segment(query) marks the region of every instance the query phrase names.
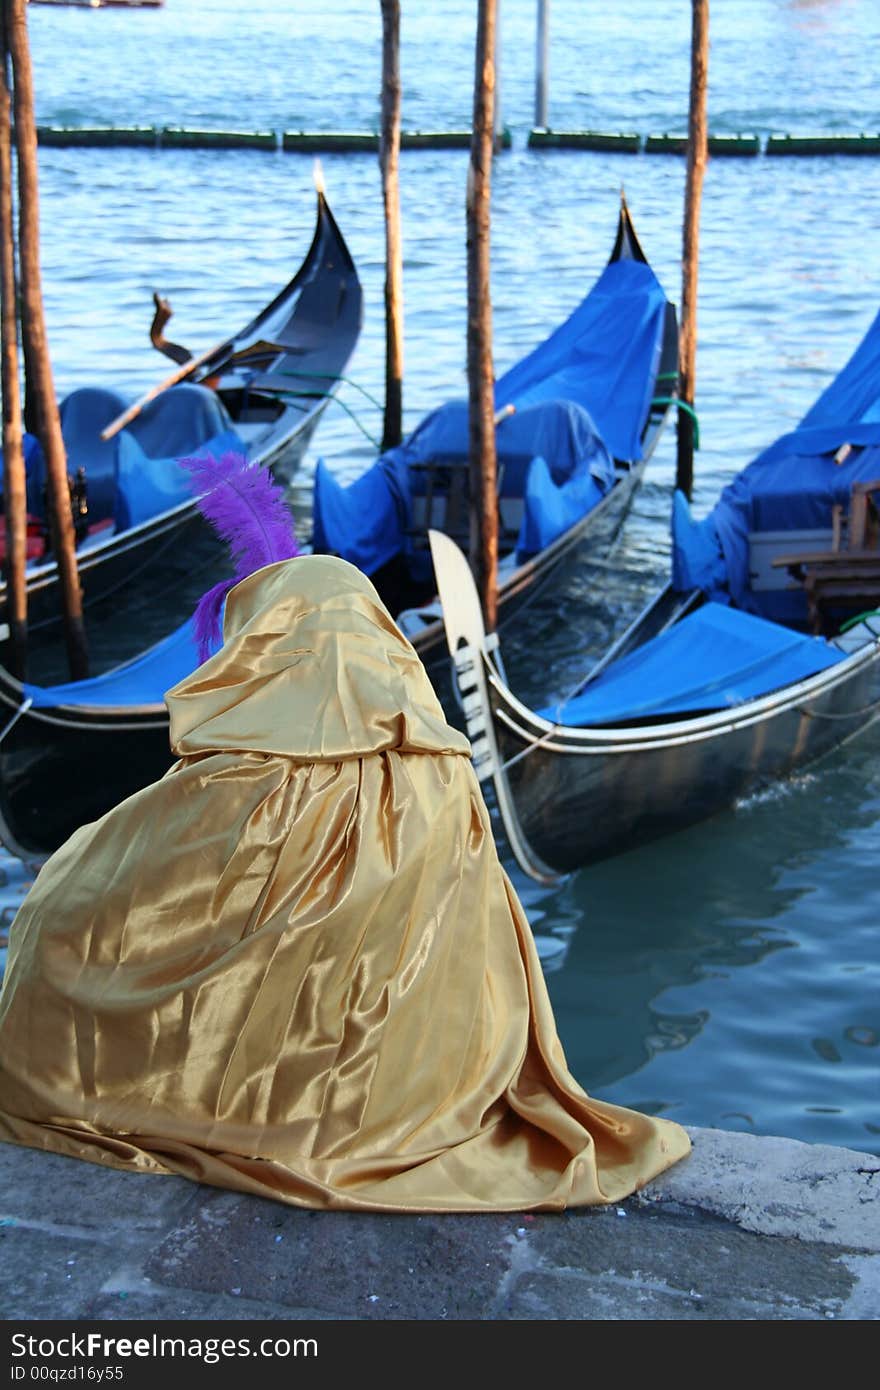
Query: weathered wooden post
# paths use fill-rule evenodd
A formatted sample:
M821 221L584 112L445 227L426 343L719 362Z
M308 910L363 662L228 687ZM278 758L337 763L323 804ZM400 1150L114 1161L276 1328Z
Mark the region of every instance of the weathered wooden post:
M695 372L697 333L697 294L700 203L708 148L706 102L709 43L709 0L692 0L691 74L683 242L683 283L681 309L679 371L679 397L687 408L679 408L677 416L677 462L676 485L690 500L692 494L693 480Z
M380 142L379 157L382 174L386 237L385 309L386 315L386 379L384 425L382 449L390 449L402 441L403 324L402 249L399 191L399 168L401 101L400 57L400 0L381 0L383 32L383 51Z
M0 8L0 341L2 345L2 412L3 492L6 557L4 569L6 584L6 619L9 635L6 663L11 672L21 680L26 676L27 652L26 533L27 519L26 481L22 439L23 428L20 391L12 171L11 91L9 81L9 55L6 40L6 0Z
M536 61L535 105L534 125L538 129L546 129L548 125L548 60L549 44L548 40L549 28L549 10L550 0L538 0L537 12Z
M15 138L17 153L19 220L19 259L22 339L26 367L34 393L46 466L53 551L58 567L69 669L73 680L88 676L88 659L69 490L66 457L52 375L42 299L39 240L38 160L32 74L27 29L27 0L6 0L7 40L12 61Z
M479 0L478 7L472 140L467 189L467 299L468 307L467 352L469 403L470 561L481 600L487 631L495 630L497 613L497 563L498 541L494 383L490 281L490 200L494 134L495 42L496 0Z

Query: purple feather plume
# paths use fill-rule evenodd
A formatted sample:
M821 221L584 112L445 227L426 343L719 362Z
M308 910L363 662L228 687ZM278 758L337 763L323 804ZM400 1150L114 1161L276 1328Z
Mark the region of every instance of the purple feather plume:
M292 558L301 553L296 540L292 515L284 499L284 491L263 465L250 462L244 454L228 451L219 458L207 454L181 459L181 463L191 474L193 491L198 494L198 506L205 518L229 547L235 570L233 576L216 584L201 597L195 611L194 626L200 662L206 660L221 638L220 617L225 596L233 586L261 567L277 561Z

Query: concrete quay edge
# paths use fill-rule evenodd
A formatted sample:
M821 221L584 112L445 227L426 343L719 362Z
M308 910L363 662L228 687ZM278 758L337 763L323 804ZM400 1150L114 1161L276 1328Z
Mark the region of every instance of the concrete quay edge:
M688 1157L622 1204L549 1213L408 1215L312 1211L172 1177L125 1173L0 1142L0 1296L8 1329L42 1321L260 1321L292 1323L363 1320L875 1320L880 1314L880 1156L786 1139L688 1127L694 1149Z

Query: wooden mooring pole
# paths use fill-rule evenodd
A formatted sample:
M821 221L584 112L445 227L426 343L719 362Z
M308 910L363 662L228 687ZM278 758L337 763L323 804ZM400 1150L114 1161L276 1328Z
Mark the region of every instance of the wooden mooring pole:
M27 0L5 0L7 39L12 62L14 119L17 156L19 216L18 238L22 341L26 368L36 404L40 439L45 457L53 554L58 567L68 664L73 680L88 676L88 656L76 555L66 457L52 375L43 307L40 265L37 137L34 108L33 85L27 27Z
M538 129L546 129L548 125L548 64L549 42L549 12L550 0L538 0L537 9L536 60L535 101L534 126Z
M467 356L469 400L470 563L480 596L486 628L491 633L496 627L498 534L494 383L490 281L490 201L494 135L495 49L496 0L479 0L478 7L472 139L467 189Z
M679 397L687 409L679 408L677 418L677 462L676 485L690 500L693 488L693 462L695 431L693 408L695 396L699 224L703 179L708 156L706 100L709 46L709 0L692 0L691 75L683 241L683 281L681 309L679 373Z
M9 55L6 39L6 4L4 0L0 8L0 340L2 355L2 410L3 498L6 553L3 569L6 586L6 618L9 634L5 663L14 676L24 680L27 672L27 598L26 583L27 509L18 347L18 325L15 262L15 241L12 184L12 130Z
M382 174L386 238L385 311L386 317L386 373L383 450L394 447L402 441L403 326L402 249L399 189L399 168L401 105L400 51L400 0L381 0L383 32L383 55L379 160Z

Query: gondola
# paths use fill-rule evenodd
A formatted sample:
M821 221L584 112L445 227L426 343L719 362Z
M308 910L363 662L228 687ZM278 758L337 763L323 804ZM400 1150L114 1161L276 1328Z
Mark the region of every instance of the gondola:
M492 790L510 847L523 871L545 883L688 826L791 776L869 728L880 711L880 313L851 357L794 430L778 438L737 474L706 518L696 522L681 491L673 494L671 574L665 584L563 703L535 709L518 700L504 676L500 645L487 638L469 567L457 547L439 532L430 536L450 650L479 775Z
M140 590L173 552L189 547L204 528L179 458L206 451L219 457L230 450L241 450L286 482L300 461L357 343L362 319L362 290L354 263L319 182L315 231L308 253L292 281L237 334L182 365L164 382L130 406L116 393L99 387L76 388L60 404L78 540L77 563L86 609L133 580ZM28 629L31 637L57 628L61 613L58 568L48 549L43 458L36 439L25 436L30 556L27 567ZM5 622L6 585L0 582L0 623Z
M611 259L591 291L565 323L499 381L498 459L502 482L499 505L506 522L507 548L502 560L499 609L506 619L517 611L521 599L557 579L586 542L592 554L606 552L620 526L665 422L677 381L677 316L644 256L623 200ZM9 717L0 731L0 843L24 858L48 855L74 830L165 772L171 762L164 692L194 668L197 659L190 626L187 622L131 661L88 680L55 685L21 684L0 668L0 711ZM431 571L427 532L441 506L451 526L454 492L467 476L467 424L461 404L455 403L432 414L402 448L414 475L424 480L419 534L410 555L419 585L402 584L403 556L372 575L387 602L397 584L396 620L422 658L452 721L461 720L450 691L442 622ZM366 490L355 487L347 497L326 487L321 498L337 495L349 512L366 513ZM264 331L255 322L248 335L259 338ZM417 609L402 606L422 594ZM443 436L442 450L427 445Z
M561 325L495 382L499 536L498 597L499 629L503 631L538 592L562 582L567 571L585 551L598 560L608 555L656 446L678 387L678 319L641 247L623 195L610 260L581 302ZM438 528L466 549L469 541L469 450L467 401L451 400L430 413L399 447L386 451L356 480L343 487L319 459L313 490L313 550L342 556L367 573L433 676L446 661L443 627L427 532Z

